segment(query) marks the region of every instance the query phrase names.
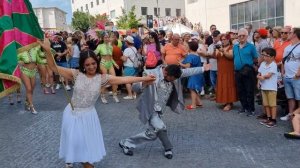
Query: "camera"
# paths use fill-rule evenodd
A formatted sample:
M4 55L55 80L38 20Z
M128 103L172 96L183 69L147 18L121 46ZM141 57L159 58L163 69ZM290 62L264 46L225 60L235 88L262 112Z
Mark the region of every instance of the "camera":
M216 44L218 45L215 45L215 49L220 49L222 46L220 44Z

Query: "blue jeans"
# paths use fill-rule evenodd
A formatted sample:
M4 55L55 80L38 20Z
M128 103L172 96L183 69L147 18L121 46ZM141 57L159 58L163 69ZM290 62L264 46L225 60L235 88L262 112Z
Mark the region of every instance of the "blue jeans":
M212 87L215 88L216 87L217 77L217 71L210 70L210 79Z

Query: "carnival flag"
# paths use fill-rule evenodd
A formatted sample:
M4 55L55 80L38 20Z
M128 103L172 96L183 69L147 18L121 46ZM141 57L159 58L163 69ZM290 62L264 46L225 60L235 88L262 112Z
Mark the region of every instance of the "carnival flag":
M29 47L33 44L37 42L38 39L43 39L43 33L39 25L37 18L34 13L32 7L31 3L27 0L0 0L0 98L5 96L13 92L19 88L21 83L20 76L20 70L18 66L17 59L17 49L24 47Z

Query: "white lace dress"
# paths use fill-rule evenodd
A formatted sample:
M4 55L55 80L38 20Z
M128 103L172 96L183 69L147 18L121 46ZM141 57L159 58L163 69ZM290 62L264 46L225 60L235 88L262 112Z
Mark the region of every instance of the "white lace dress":
M97 75L92 78L88 78L85 74L78 72L73 74L76 77L72 99L72 102L74 106L74 112L71 107L69 103L64 111L63 116L61 135L60 144L59 157L64 159L66 163L85 162L93 163L101 160L106 154L100 122L94 105L99 97L101 85L104 85L108 80L109 76Z

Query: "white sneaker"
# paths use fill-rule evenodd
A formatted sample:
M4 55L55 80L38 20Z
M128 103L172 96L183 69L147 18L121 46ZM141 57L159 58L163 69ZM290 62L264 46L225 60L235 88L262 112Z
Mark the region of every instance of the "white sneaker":
M280 120L284 121L288 121L290 118L290 114L285 115L287 116L280 117Z
M69 91L71 90L71 87L68 85L66 85L66 90Z
M124 97L123 98L123 99L127 100L131 100L135 99L131 96L126 96Z
M107 104L108 103L105 97L103 96L101 96L101 99L102 103Z
M202 96L206 95L205 94L204 90L203 88L200 94Z
M113 95L113 98L117 104L118 103L120 102L117 96L118 95Z
M60 84L57 84L55 89L58 90L61 88Z
M114 92L110 91L107 93L111 96L114 94L112 93Z
M133 99L136 99L137 97L137 95L135 93L133 96Z

